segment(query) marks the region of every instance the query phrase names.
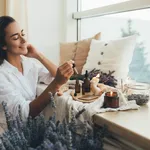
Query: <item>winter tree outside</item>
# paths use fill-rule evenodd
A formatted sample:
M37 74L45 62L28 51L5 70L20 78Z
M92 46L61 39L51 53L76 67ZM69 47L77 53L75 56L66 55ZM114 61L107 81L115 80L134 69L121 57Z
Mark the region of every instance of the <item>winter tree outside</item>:
M135 80L139 82L145 82L150 83L150 63L146 63L146 56L148 53L149 52L145 52L146 47L144 46L144 42L137 42L133 55L132 61L129 68L129 77L130 77ZM122 35L122 37L124 37L136 34L139 36L140 36L140 33L136 31L133 29L132 28L132 22L133 24L132 20L129 19L127 23L128 27L127 25L127 30L121 29Z

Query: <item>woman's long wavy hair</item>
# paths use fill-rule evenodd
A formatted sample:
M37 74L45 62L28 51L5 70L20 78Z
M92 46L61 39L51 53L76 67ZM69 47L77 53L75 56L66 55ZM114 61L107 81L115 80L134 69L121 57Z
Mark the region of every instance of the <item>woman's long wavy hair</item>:
M1 16L0 19L0 66L3 62L5 58L6 59L7 58L7 54L5 50L3 50L3 46L5 46L6 45L5 40L5 28L11 23L15 21L15 19L9 16Z

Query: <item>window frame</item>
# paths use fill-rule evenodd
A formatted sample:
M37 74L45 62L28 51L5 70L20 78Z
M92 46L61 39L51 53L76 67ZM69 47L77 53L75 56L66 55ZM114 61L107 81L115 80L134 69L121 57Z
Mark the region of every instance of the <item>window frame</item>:
M132 11L144 9L150 8L150 1L148 0L132 0L128 1L115 4L113 4L92 9L87 10L83 11L81 11L81 0L77 0L77 5L78 11L73 13L72 16L73 19L77 20L77 40L81 40L81 21L82 19L95 17L108 15L112 14L116 14L119 13Z
M78 11L78 12L73 13L73 19L82 19L91 17L102 16L112 14L120 13L124 12L133 11L137 10L150 8L150 1L148 0L131 0L129 1L123 2L115 4L113 4L109 5L96 8L83 11L81 11L81 8L80 9L80 10L78 9ZM78 8L80 7L81 7L81 4L80 0L78 0Z

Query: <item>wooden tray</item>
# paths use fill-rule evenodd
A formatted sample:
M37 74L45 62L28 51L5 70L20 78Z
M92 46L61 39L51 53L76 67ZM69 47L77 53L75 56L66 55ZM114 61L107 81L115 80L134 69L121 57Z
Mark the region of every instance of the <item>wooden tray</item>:
M85 95L82 95L82 93L77 93L77 96L74 96L75 91L73 90L71 91L71 95L73 98L73 100L79 101L85 103L90 103L98 99L100 96L96 96L92 94L94 93L85 93Z

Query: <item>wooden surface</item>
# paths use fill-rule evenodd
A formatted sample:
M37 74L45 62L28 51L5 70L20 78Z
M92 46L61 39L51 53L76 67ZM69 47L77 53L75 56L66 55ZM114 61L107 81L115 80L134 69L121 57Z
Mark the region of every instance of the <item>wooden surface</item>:
M74 100L79 101L85 103L90 103L98 99L100 96L96 96L92 94L94 93L89 92L91 93L87 93L84 95L81 94L83 93L77 93L77 96L74 96L75 91L73 90L71 91L71 95L73 99Z
M108 112L95 115L94 116L94 123L98 125L102 125L106 124L107 125L109 130L117 135L118 135L136 145L144 149L145 150L150 150L150 101L147 105L143 106L141 106L139 110L132 110L116 112Z

